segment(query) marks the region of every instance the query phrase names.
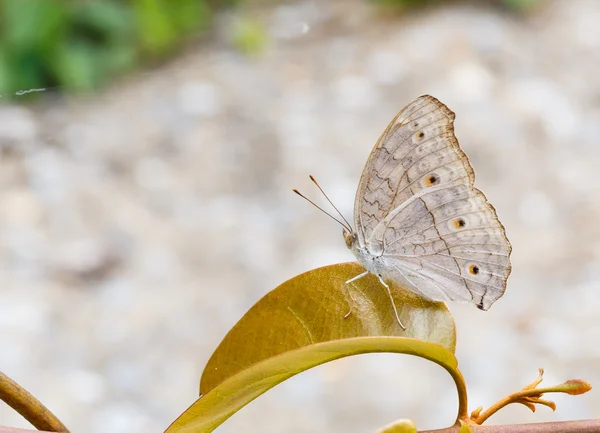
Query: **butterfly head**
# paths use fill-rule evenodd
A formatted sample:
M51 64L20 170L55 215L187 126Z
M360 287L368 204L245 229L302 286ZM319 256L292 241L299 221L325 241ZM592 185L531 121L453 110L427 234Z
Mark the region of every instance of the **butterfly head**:
M343 234L346 245L351 250L357 241L357 234L354 232L345 227L343 229Z

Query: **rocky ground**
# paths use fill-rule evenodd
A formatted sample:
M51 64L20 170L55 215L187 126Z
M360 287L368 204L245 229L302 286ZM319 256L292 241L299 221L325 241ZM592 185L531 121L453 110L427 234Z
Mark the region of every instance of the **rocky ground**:
M600 387L600 294L600 183L596 177L600 159L600 1L547 1L529 15L517 16L491 9L452 5L396 16L358 0L334 0L326 2L305 1L221 14L215 34L170 63L127 78L96 95L71 99L49 98L38 104L0 106L0 368L40 398L74 431L119 433L161 431L196 398L199 378L206 361L224 334L254 302L282 281L315 267L353 259L343 243L340 227L291 193L292 186L318 197L307 176L313 173L346 215L351 215L356 185L372 145L396 112L412 99L427 92L439 98L457 113L456 132L477 173L477 185L494 204L513 244L513 270L506 295L486 314L468 305L451 305L458 327L457 355L469 386L471 406L486 405L532 381L542 366L549 384L577 377ZM453 384L441 369L417 358L373 355L337 361L296 377L263 396L228 421L219 431L265 432L372 431L398 417L411 417L421 429L447 426L455 420L456 400ZM491 424L600 417L600 398L595 391L580 397L557 396L558 410L510 408L491 419ZM256 56L241 55L233 46L228 29L244 13L263 23L270 35L264 51ZM0 424L27 426L9 408L0 406Z

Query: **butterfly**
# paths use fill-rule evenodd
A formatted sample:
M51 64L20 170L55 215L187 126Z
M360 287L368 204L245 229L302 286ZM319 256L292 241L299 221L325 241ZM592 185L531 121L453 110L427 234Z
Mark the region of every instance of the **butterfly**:
M354 227L340 214L345 224L330 215L343 226L343 236L346 244L366 271L347 281L347 285L371 273L378 277L390 297L397 321L403 328L387 281L391 281L431 301L460 301L474 303L480 310L486 310L504 294L511 269L510 261L511 245L495 210L481 191L474 187L474 171L466 155L460 147L454 133L455 114L445 105L432 96L425 95L416 99L400 111L385 130L370 153L359 183L354 206ZM310 177L329 201L333 205L312 176Z

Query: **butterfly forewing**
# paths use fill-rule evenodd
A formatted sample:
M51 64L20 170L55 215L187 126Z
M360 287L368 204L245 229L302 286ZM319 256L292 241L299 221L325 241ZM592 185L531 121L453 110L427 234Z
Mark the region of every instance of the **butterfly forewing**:
M407 283L409 289L435 300L461 300L473 302L485 310L504 293L510 269L509 257L511 248L494 209L482 193L474 187L474 171L455 137L453 125L454 113L432 96L424 96L415 100L401 111L385 130L370 155L361 178L355 204L355 224L359 242L368 252L381 258L386 279Z

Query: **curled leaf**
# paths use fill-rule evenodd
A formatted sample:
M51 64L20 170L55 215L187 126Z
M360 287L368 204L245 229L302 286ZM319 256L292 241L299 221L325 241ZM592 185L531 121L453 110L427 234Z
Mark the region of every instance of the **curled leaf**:
M453 376L459 392L459 412L466 417L466 393L464 381L453 356L456 338L453 318L444 304L427 301L400 287L391 285L392 295L405 330L397 322L386 290L374 276L369 275L346 286L345 282L365 271L358 263L346 263L316 269L300 275L282 284L257 302L228 333L211 357L203 373L200 385L201 397L169 427L168 432L210 432L239 409L271 388L292 376L320 364L355 354L377 352L403 353L422 357L442 365Z
M365 271L358 263L344 263L319 268L299 275L283 283L258 301L239 321L224 338L208 362L201 379L200 392L204 394L229 377L258 362L289 351L319 343L363 336L402 336L436 343L454 353L456 341L455 325L452 317L445 304L425 300L407 290L394 285L390 286L398 312L406 330L398 326L387 292L375 276L369 275L346 286L345 282ZM343 318L350 311L350 316Z
M244 406L274 386L299 373L320 364L351 355L380 352L402 353L425 358L442 366L451 374L458 388L465 386L457 366L457 361L452 353L439 345L414 339L398 337L359 337L314 344L271 357L241 371L227 379L201 397L189 408L167 429L166 433L204 433L211 432L228 418Z

